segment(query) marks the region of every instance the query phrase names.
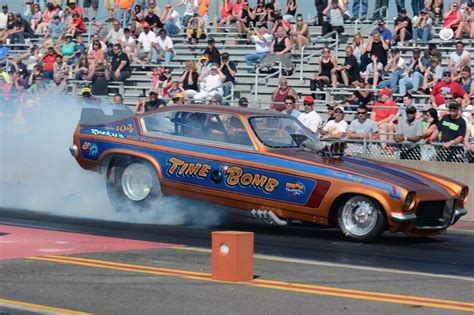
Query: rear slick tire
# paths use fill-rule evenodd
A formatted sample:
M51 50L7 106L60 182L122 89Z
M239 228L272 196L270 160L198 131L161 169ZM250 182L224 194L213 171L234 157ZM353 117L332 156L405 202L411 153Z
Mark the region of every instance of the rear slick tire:
M161 186L155 168L148 162L144 160L131 157L112 158L107 171L107 192L111 203L117 212L124 213L142 212L158 205L158 201L162 198Z
M381 207L375 200L361 195L357 195L349 198L344 202L341 205L338 210L338 225L343 234L349 239L356 242L371 242L384 232L386 224L385 216Z

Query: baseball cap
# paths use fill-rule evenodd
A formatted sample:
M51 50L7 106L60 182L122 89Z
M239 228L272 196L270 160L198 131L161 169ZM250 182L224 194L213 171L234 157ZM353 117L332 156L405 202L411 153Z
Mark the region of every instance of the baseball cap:
M208 44L212 44L210 43L214 44L215 42L216 41L212 38L209 38L207 41Z
M177 99L178 98L184 98L184 94L180 92L178 93L176 93L173 98Z
M381 90L380 90L377 95L379 96L379 97L384 95L391 96L392 94L390 89L386 88L385 88Z
M72 4L76 4L76 0L69 0L69 2L67 3Z
M451 71L447 70L444 70L442 74L443 74L443 76L447 74L451 75Z
M407 13L406 8L401 8L399 12L402 13Z
M337 110L339 110L343 113L345 113L344 107L339 105L334 108L335 112Z
M225 52L222 54L222 59L228 59L229 57L229 53Z
M304 102L305 104L309 103L309 104L313 105L314 101L314 98L311 96L307 96L304 98Z
M398 53L401 51L397 48L395 47L390 50L392 54L393 53Z
M245 97L241 97L239 100L238 105L239 103L239 106L243 107L247 107L248 105L248 99Z
M83 89L82 87L81 94L83 95L87 95L91 94L91 89L88 87L84 87Z
M202 56L198 59L201 60L208 60L209 58L210 57L206 54L202 54L204 55L200 55Z
M406 113L416 113L417 111L417 110L415 106L411 106L406 109Z
M382 19L378 21L378 25L385 25L386 21L385 23L385 20Z
M3 4L2 7L2 9L6 9L4 8L8 9L8 5L7 4Z
M150 91L149 94L149 96L158 96L157 92L153 91Z
M420 54L421 52L422 51L418 48L414 48L416 49L413 49L413 53L417 53Z

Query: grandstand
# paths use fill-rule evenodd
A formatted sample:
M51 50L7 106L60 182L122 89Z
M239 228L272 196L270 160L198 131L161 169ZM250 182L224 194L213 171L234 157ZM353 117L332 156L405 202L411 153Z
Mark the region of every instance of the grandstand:
M344 64L346 46L352 42L355 34L360 31L365 41L377 26L377 21L368 19L362 19L353 21L345 21L343 33L321 36L322 30L321 26L314 26L312 21L305 21L309 26L311 40L301 52L297 52L295 46L292 51L293 73L287 77L289 86L294 88L298 94L301 111L304 96L313 94L316 98L315 109L326 121L327 115L326 104L333 102L338 104L346 97L351 96L356 90L353 86L332 88L327 87L322 90L314 91L310 90L310 80L318 71L318 61L324 47L332 47L332 53L336 56L338 65ZM241 38L234 24L224 32L212 25L206 38L213 38L220 53L227 52L237 68L236 83L226 102L236 107L239 98L246 97L250 102L250 106L265 109L269 109L272 103L272 94L278 86L278 80L284 73L280 70L270 74L257 72L257 74L248 73L245 61L245 56L255 51L254 45L248 43L246 38ZM149 76L153 68L161 64L143 63L131 63L131 76L123 82L108 81L108 94L111 101L116 93L123 95L124 105L135 106L139 98L146 98L153 86ZM187 42L185 32L170 36L174 43L174 52L175 56L166 67L170 70L173 78L177 79L183 72L186 62L191 60L197 61L206 47L206 40L202 40L196 45L190 46ZM14 43L7 39L4 45L9 50L8 65L17 57L28 52L35 45L44 49L45 40L43 34L37 33L23 43ZM449 55L456 50L454 39L445 41L439 38L438 34L442 28L440 24L433 27L434 38L430 40L428 44L436 44L442 56L441 66L447 67ZM410 61L414 48L427 52L428 43L410 41L402 45L395 46L400 50L402 58ZM67 84L69 93L76 96L81 96L82 88L91 83L86 80L75 80L71 76ZM412 92L415 100L414 104L420 110L431 103L429 95ZM96 21L85 23L86 31L83 35L85 47L89 46L91 37L96 31ZM465 37L463 41L465 50L474 56L474 50L473 39ZM356 106L348 106L345 120L350 121L356 118L353 114ZM395 92L393 96L399 107L403 109L402 96ZM393 30L393 19L386 17L387 27ZM380 89L375 87L369 89L375 93ZM389 70L385 74L385 78L389 78L391 74ZM465 111L469 110L473 107L464 107ZM379 156L387 156L382 152ZM106 17L98 20L105 21Z

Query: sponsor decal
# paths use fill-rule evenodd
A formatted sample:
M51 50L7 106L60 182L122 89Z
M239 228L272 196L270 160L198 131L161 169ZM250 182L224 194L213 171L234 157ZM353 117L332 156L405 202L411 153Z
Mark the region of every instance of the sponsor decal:
M297 183L286 183L285 188L286 191L292 195L301 195L305 193L305 186L304 184L300 182L295 182Z
M109 131L105 131L96 129L91 128L93 129L90 129L92 135L106 136L109 137L124 139L125 138L124 135L123 135L119 133Z
M128 135L125 137L129 140L138 141L140 142L153 143L155 142L155 139L147 138L148 137L138 136Z
M132 124L130 122L129 124L125 124L119 125L115 127L115 130L121 132L126 132L133 133L135 130Z
M99 151L98 148L97 144L95 143L88 142L84 142L81 148L82 148L83 151L88 151L88 155L92 157L93 157L97 156Z

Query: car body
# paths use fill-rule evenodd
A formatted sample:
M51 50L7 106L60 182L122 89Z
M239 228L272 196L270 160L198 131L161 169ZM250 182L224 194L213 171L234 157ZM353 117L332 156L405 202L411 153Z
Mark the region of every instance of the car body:
M128 211L134 207L149 207L165 195L177 195L216 203L249 211L254 216L268 223L282 225L294 222L307 222L322 225L338 225L345 235L355 241L370 241L386 230L420 236L434 235L442 232L468 212L464 208L467 201L468 187L456 181L418 170L373 160L338 155L298 143L297 138L301 137L314 144L313 134L292 116L276 112L236 108L224 106L176 105L137 115L117 110L114 115L108 116L98 109L84 110L76 130L70 151L84 169L99 171L106 170L108 194L117 211Z

